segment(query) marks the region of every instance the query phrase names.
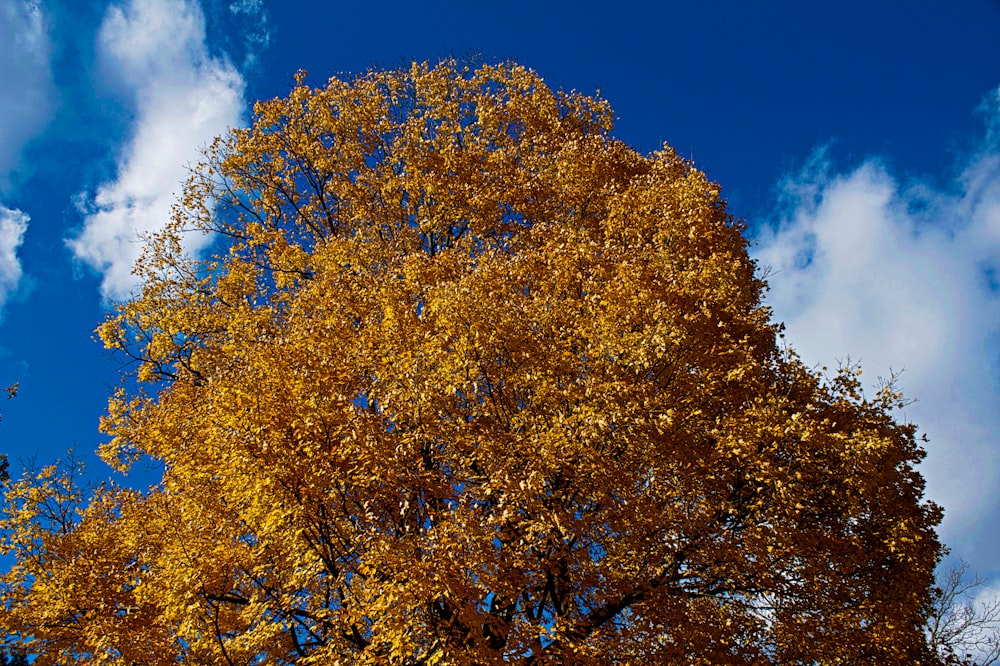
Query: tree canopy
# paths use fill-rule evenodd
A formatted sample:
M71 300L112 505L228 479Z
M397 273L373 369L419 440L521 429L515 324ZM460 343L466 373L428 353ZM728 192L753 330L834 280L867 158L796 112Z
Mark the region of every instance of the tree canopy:
M853 367L828 377L807 368L783 345L739 222L729 215L716 185L668 147L646 157L611 136L612 110L603 99L550 90L533 71L509 63L470 68L446 62L370 73L312 88L301 74L288 97L257 103L252 126L219 138L193 170L165 231L149 239L135 269L144 285L98 329L104 343L134 359L103 420L102 458L123 471L142 458L162 464L162 481L144 492L107 485L87 497L53 467L11 485L3 518L4 547L17 558L2 587L4 627L43 664L79 661L113 664L379 664L914 663L928 657L922 629L940 548L934 530L941 513L924 499L914 427L891 417L899 396L889 387L867 399ZM208 254L187 251L198 234L207 234Z

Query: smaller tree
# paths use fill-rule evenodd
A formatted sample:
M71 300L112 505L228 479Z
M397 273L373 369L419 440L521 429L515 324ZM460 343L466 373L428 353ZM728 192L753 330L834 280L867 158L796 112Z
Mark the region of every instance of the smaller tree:
M3 650L0 654L0 666L25 666L29 663L25 656L15 651ZM0 487L6 486L9 481L9 462L7 454L0 454ZM9 400L16 396L18 389L18 384L16 383L3 389ZM2 420L2 415L0 415L0 420Z
M977 574L970 574L968 562L961 561L939 578L927 623L929 643L945 664L968 666L989 666L1000 661L1000 596L976 603L977 592L986 585L987 580Z
M53 548L54 541L62 541L80 525L84 499L96 489L84 483L85 467L70 449L66 456L44 466L38 466L34 460L20 461L21 470L14 479L5 478L0 503L0 556L13 561L43 566L35 571L64 572L67 566L80 566L79 560L74 563L66 557L68 551ZM7 596L5 605L0 607L0 666L21 666L37 662L37 658L28 659L27 654L32 652L33 631L18 625L12 596ZM30 572L25 576L24 567L15 564L0 583L0 589L6 594L16 593L19 582L26 582L34 592L52 583L45 580L48 574L31 578ZM62 609L55 609L45 622L56 623ZM76 556L85 552L78 542Z

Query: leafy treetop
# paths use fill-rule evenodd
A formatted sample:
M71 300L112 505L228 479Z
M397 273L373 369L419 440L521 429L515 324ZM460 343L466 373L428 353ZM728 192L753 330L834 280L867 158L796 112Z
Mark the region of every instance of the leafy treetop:
M727 213L717 186L668 148L646 157L610 136L612 111L604 100L550 90L534 72L509 63L469 68L448 62L337 80L313 89L300 77L288 97L257 103L253 125L218 139L193 171L166 231L150 239L136 269L145 286L99 328L104 342L138 360L103 420L105 460L123 469L142 456L163 463L162 482L145 492L104 487L67 522L46 520L45 508L80 501L55 474L15 484L5 514L6 549L19 556L2 589L4 622L38 658L34 663L404 664L911 663L926 657L922 627L938 552L936 507L923 503L914 428L892 420L893 392L865 401L853 370L824 381L780 346L740 226ZM184 252L191 233L210 233L215 253L203 261Z

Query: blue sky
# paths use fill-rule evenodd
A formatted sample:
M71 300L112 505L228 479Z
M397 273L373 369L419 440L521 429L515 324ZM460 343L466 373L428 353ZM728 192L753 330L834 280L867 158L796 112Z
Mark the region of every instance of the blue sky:
M902 368L901 387L916 401L901 412L931 438L924 468L931 497L947 508L943 537L981 573L1000 578L1000 181L1000 1L970 0L960 2L642 2L306 2L302 0L0 0L0 384L20 382L21 395L3 405L0 448L13 459L53 460L71 446L87 459L101 439L96 424L122 368L92 337L109 303L135 287L129 268L138 251L136 236L162 224L187 165L197 160L199 147L230 126L244 124L252 100L283 95L300 67L316 85L332 75L449 56L512 59L539 72L551 86L602 94L616 109L616 135L646 153L668 142L720 183L733 213L749 222L755 256L772 268L770 300L792 343L810 364L834 365L849 356L863 363L867 383Z

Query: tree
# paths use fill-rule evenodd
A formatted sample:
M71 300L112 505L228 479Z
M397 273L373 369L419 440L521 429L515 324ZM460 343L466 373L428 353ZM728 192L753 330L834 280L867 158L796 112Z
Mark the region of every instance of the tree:
M28 662L25 656L16 650L10 650L4 649L0 654L0 666L27 666ZM9 470L9 460L7 454L0 454L0 488L4 487L10 481ZM14 398L17 394L19 386L17 383L3 388L3 391L6 395L8 399Z
M974 593L986 584L986 580L978 575L968 575L968 562L960 561L941 575L933 591L933 601L927 624L928 641L944 663L949 664L977 666L989 666L1000 660L1000 597L977 603Z
M136 267L144 286L98 329L106 344L135 360L103 419L103 458L123 471L143 457L163 463L162 482L144 492L105 486L65 526L38 519L39 497L76 502L54 476L23 480L8 503L7 544L22 556L5 580L3 620L44 663L399 664L859 663L908 664L929 658L923 632L937 556L939 509L923 501L914 428L890 417L899 396L889 389L865 400L854 368L824 380L780 345L738 222L728 215L716 185L668 148L645 157L610 136L612 111L604 100L551 90L531 71L508 64L466 68L449 62L367 74L311 89L301 75L289 96L256 104L253 125L218 139L193 171L165 232L150 239ZM212 254L201 260L185 251L189 234L210 234Z

